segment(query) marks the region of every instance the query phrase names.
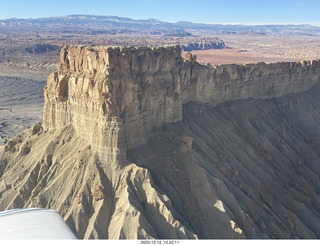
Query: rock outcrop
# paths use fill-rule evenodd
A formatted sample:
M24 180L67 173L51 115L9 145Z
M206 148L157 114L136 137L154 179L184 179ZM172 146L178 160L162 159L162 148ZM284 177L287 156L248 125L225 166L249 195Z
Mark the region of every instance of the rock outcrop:
M47 85L45 89L45 100L43 120L44 129L57 129L72 124L79 135L90 142L92 146L104 155L113 160L124 160L126 156L126 150L135 146L145 143L154 128L163 124L181 121L182 117L182 105L192 102L206 103L213 106L227 101L251 98L265 99L282 96L286 94L305 91L319 82L320 74L320 61L287 62L267 64L263 63L243 65L222 65L215 67L201 65L195 62L193 55L188 61L181 58L180 46L151 48L145 47L101 47L67 46L61 50L60 69L49 76Z
M224 41L220 40L216 39L218 40L212 41L203 41L190 43L184 44L181 45L181 49L184 51L202 50L217 49L222 49L226 48Z
M171 238L175 239L218 238L319 238L320 213L318 192L319 186L319 122L320 62L316 61L267 64L205 66L198 64L192 55L189 60L182 59L179 46L154 48L67 46L61 50L60 69L49 76L44 92L44 104L43 121L8 141L6 145L0 148L0 210L27 207L53 208L59 212L79 238L114 239Z

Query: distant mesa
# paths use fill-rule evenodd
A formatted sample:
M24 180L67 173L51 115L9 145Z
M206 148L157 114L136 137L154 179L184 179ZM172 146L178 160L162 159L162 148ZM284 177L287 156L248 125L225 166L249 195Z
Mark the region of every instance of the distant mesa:
M222 49L226 48L226 46L223 40L216 40L212 41L203 41L190 43L181 45L181 49L184 51L201 50L218 49Z
M177 30L170 32L163 35L163 37L189 37L194 36L190 33L182 30Z

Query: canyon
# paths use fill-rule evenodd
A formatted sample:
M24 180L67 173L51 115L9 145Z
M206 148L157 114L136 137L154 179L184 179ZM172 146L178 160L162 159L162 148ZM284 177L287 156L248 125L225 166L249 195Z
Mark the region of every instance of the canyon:
M260 63L239 65L201 65L190 52L182 59L180 45L163 47L66 46L61 49L59 69L49 75L44 91L43 121L35 124L0 147L0 210L27 207L43 207L56 209L79 238L112 239L170 238L174 239L191 238L320 238L318 226L320 221L319 196L319 132L319 98L320 64L319 60L297 62Z

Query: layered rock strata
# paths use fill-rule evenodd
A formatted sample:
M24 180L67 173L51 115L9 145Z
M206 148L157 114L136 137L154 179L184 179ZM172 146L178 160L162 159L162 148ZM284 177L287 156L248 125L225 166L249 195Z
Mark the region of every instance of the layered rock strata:
M214 106L222 102L250 98L257 98L264 99L282 96L286 94L306 91L320 81L320 61L287 62L266 64L262 63L242 65L221 65L213 67L209 65L202 65L182 59L179 46L161 47L154 48L148 47L107 47L66 46L61 51L59 71L50 74L45 91L45 101L43 119L43 125L46 130L57 129L72 124L78 135L88 141L101 155L111 161L122 160L126 159L126 150L146 142L148 137L152 134L153 129L167 123L182 121L182 105L192 102L204 103Z

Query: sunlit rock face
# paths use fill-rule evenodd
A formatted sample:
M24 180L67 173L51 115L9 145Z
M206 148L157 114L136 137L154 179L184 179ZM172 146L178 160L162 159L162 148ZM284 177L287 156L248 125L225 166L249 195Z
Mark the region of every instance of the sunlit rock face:
M181 121L182 117L182 105L192 101L214 105L227 101L250 98L257 98L264 99L281 96L286 94L305 91L319 82L320 72L319 61L287 62L267 64L263 63L240 65L222 65L214 67L197 64L194 56L187 60L182 59L179 46L159 47L108 47L66 46L61 51L59 71L50 74L45 91L45 102L43 120L44 129L57 129L72 124L79 135L90 142L94 148L112 159L125 159L126 149L145 143L153 128L163 124Z

